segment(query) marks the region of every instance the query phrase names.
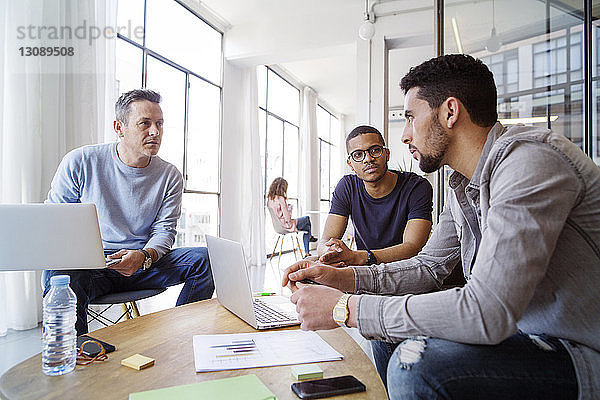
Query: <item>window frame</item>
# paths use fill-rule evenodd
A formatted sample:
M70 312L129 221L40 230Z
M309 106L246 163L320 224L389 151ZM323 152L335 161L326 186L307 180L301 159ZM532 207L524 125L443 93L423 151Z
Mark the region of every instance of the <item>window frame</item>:
M329 111L322 105L318 104L317 106L319 107L328 114L329 118L328 120L329 140L324 139L318 135L319 143L319 202L328 202L330 206L332 194L331 187L331 174L332 152L338 147L333 143L332 136L332 117L339 121L339 119L334 114ZM328 186L328 193L327 198L324 198L321 192L321 168L322 164L321 160L322 146L324 145L328 146L329 153L328 162L328 170L327 172L329 185Z
M141 88L146 88L147 82L147 77L148 57L150 56L172 68L176 69L185 74L184 124L183 133L183 171L181 171L184 183L183 194L192 194L216 196L217 200L216 220L217 235L220 231L221 219L221 200L222 184L221 180L222 168L223 104L223 96L224 56L223 52L224 42L223 38L224 32L186 4L180 0L172 0L201 21L216 31L221 35L220 46L220 84L216 83L162 55L148 48L146 42L146 33L148 0L143 0L143 29L144 33L141 44L117 32L117 40L122 40L142 51ZM189 103L190 89L190 75L203 81L208 84L219 89L219 109L218 148L214 150L217 151L218 155L217 165L218 165L217 177L218 183L217 191L188 189L188 177L189 173L187 164L188 158L188 150Z
M300 95L301 91L292 83L272 68L266 65L259 68L266 68L265 81L265 106L258 104L258 110L264 112L265 120L265 132L264 143L263 143L265 152L264 156L264 160L261 160L264 173L263 181L264 193L264 203L266 206L266 197L268 193L269 184L267 174L268 148L269 129L268 128L269 115L282 123L282 159L281 163L282 165L281 176L285 176L285 145L286 133L285 124L288 124L294 127L298 130L298 143L300 146L300 129L299 124L296 124L269 110L269 74L272 72L292 87L298 91L298 103L300 106ZM299 200L297 192L295 197L288 197L288 200L293 200L298 206ZM259 113L259 118L262 117Z

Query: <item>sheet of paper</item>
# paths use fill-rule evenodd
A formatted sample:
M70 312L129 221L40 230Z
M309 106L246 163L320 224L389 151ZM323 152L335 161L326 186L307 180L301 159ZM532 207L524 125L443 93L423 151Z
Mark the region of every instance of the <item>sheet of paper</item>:
M197 372L202 372L272 366L308 363L338 360L344 359L342 355L336 351L315 332L309 331L293 330L287 331L210 335L194 335L193 340L195 367Z

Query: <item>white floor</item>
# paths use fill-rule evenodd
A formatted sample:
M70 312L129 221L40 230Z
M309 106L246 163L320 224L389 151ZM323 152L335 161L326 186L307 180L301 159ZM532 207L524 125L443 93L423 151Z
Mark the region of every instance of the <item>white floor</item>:
M24 331L9 330L6 336L0 337L0 375L13 366L30 357L40 352L42 348L41 335L41 326L36 328ZM288 289L280 287L281 271L295 261L294 253L281 255L281 261L278 268L277 256L272 262L267 262L266 268L250 270L251 284L254 291L267 291L286 294L290 293ZM138 302L138 307L142 315L174 307L182 285L178 285L170 288L162 294ZM370 343L359 334L357 328L345 329L357 342L369 357L373 361ZM105 314L111 318L118 318L121 312L121 306L114 306ZM89 324L90 332L103 327L100 323L92 320Z

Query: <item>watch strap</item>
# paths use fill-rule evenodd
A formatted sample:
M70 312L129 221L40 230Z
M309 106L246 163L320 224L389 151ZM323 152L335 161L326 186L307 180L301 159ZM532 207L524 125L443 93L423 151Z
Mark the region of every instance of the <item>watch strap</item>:
M371 265L379 263L375 255L372 251L367 249L368 257L366 262L365 265Z
M352 294L344 293L340 298L334 307L333 312L333 319L339 326L343 326L348 327L347 322L349 317L348 300Z
M143 249L140 249L140 251L144 254L145 258L145 259L142 265L143 269L144 270L149 269L152 263L152 259L150 254L147 250Z

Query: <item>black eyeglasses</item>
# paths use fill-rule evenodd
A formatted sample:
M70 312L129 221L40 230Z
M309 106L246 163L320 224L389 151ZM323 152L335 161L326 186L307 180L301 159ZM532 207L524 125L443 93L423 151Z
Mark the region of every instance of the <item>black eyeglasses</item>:
M366 157L367 152L372 158L378 158L382 156L384 149L388 148L380 145L374 145L365 150L361 149L355 150L348 155L348 158L356 162L362 162Z

